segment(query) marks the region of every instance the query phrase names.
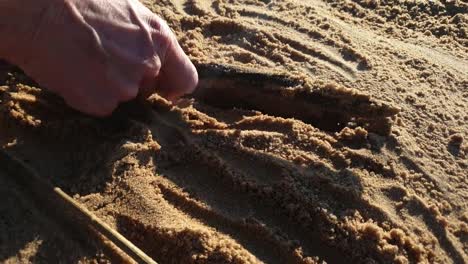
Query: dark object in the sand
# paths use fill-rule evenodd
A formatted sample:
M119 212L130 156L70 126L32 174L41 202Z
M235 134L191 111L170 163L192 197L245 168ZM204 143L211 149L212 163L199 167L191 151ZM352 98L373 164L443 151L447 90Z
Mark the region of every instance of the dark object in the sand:
M224 109L237 108L261 111L266 114L288 118L293 118L301 120L323 130L334 132L339 131L345 127L354 127L361 126L372 132L384 135L389 134L391 127L389 117L393 116L399 112L397 108L374 100L369 96L350 89L345 88L333 83L318 82L306 77L283 73L258 71L247 68L220 64L209 63L196 65L200 79L199 85L193 96L201 101L213 106Z

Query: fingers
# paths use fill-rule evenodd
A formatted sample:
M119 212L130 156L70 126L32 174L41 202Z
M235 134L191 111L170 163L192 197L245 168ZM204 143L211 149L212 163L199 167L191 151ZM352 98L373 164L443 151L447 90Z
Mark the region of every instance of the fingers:
M140 86L139 95L143 98L147 98L156 91L157 83L157 79L160 72L161 71L157 71L149 70L150 71L146 71L142 78L140 82ZM166 95L160 94L161 96L165 96Z
M66 22L54 24L54 30L50 30L52 37L44 36L38 39L38 46L42 49L40 64L33 65L34 77L41 81L42 85L62 96L72 108L90 115L101 117L109 116L117 107L119 103L131 100L137 97L138 93L146 97L156 91L171 101L194 90L198 82L198 75L194 66L177 41L176 37L164 21L136 0L113 1L110 5L106 0L81 0L72 13L65 13ZM64 73L58 76L54 73L60 70ZM69 4L75 5L75 0ZM78 33L70 35L72 31Z
M131 100L137 96L138 90L138 85L135 81L131 81L121 75L111 72L107 82L101 82L92 78L90 82L85 78L80 82L70 85L72 86L77 86L62 91L67 91L61 96L63 96L67 104L76 110L91 115L99 117L105 117L110 116L117 107L119 103ZM84 87L88 89L83 89Z
M66 103L72 108L83 113L94 116L99 117L106 117L112 114L119 102L115 98L104 95L92 94L93 95L86 94L71 93L62 96ZM74 91L79 91L78 89Z
M136 98L139 90L139 86L137 82L138 81L132 81L120 76L115 76L114 78L112 87L113 91L111 91L115 96L116 97L118 102L126 102Z
M179 97L194 91L198 83L198 75L195 67L177 42L176 38L171 31L166 38L168 38L165 53L161 55L161 68L156 81L156 88L158 93L170 100L173 100Z
M144 97L148 97L155 91L169 100L173 100L185 94L191 93L195 88L198 82L198 75L194 66L177 41L175 36L165 22L147 9L146 19L137 21L140 25L139 30L134 32L135 28L122 28L110 30L104 26L100 32L107 32L106 36L101 36L102 46L106 51L108 61L104 64L96 67L96 71L87 72L88 77L81 80L81 86L68 90L75 91L75 94L63 95L68 104L75 109L88 114L100 117L108 116L115 110L119 103L134 99L139 94ZM116 41L115 36L122 34L130 36L138 41ZM150 34L148 39L143 36L145 32ZM101 70L107 69L104 77ZM145 27L141 25L147 23Z

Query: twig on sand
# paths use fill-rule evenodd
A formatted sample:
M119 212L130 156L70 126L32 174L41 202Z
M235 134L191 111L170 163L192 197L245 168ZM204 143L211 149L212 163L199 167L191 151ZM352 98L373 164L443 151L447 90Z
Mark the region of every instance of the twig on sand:
M21 161L11 155L4 150L0 148L0 168L6 171L9 175L13 175L12 180L29 192L27 196L32 196L33 199L40 202L41 206L47 208L48 214L53 216L57 222L64 223L73 229L79 228L87 234L93 235L109 254L111 258L118 258L119 262L134 263L157 263L155 261L117 231L112 228L83 206L59 188L51 186L48 182L39 176L37 172ZM80 238L89 241L89 237L84 238ZM76 232L82 234L81 232Z

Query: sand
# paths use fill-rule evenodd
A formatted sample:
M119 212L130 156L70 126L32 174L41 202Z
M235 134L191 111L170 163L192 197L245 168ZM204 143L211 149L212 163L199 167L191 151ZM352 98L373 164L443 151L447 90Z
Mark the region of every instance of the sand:
M32 166L48 181L64 190L160 263L468 263L468 5L462 1L391 1L365 0L346 1L192 0L146 0L144 4L166 19L177 35L182 46L198 67L201 79L198 92L173 105L155 94L146 101L126 103L110 118L102 120L88 117L68 109L60 99L42 90L19 70L5 63L0 66L0 143L5 150ZM100 250L80 243L46 214L40 204L34 203L11 180L14 176L1 172L0 262L15 263L35 262L92 263L109 261Z

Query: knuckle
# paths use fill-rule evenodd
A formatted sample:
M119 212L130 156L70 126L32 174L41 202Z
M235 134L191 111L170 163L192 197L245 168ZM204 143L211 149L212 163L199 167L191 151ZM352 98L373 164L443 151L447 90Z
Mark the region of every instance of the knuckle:
M120 88L119 89L119 101L122 102L128 101L133 99L136 98L136 97L138 93L138 87L134 85L130 85L128 86L124 86Z
M115 103L127 101L133 99L137 96L138 92L138 87L136 84L140 74L139 70L135 70L131 73L121 68L119 69L113 67L107 71L107 81L103 87L105 87L103 93L108 97L113 97L115 102Z
M166 21L159 16L153 13L152 12L150 16L148 19L149 24L153 30L158 31L165 31L169 29L169 27Z
M176 40L176 38L174 34L166 23L162 20L164 24L158 29L153 29L152 36L153 41L153 45L158 56L164 61L165 56L168 50L171 49L174 44Z
M86 114L98 117L105 117L110 116L117 106L117 101L111 98L107 98L103 100L97 100L93 97L83 97L85 96L77 98L70 98L66 99L66 103L74 109Z
M94 111L92 111L92 114L99 117L106 117L110 116L117 107L117 102L109 101L106 103L104 103L94 107Z
M142 63L142 73L143 75L150 74L157 74L161 68L161 60L158 54L153 54L153 55L144 61Z

